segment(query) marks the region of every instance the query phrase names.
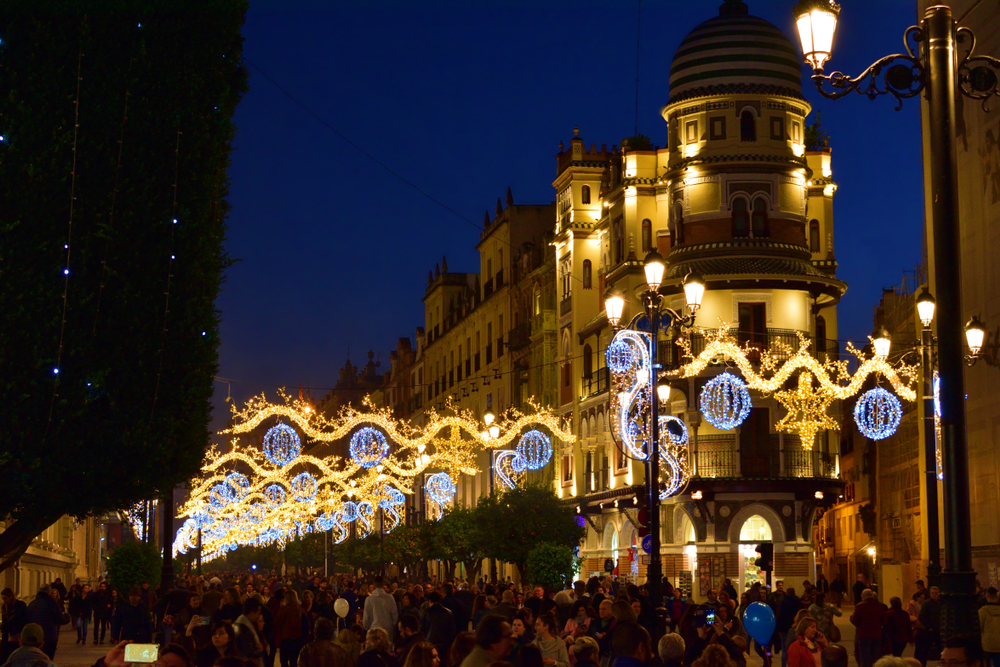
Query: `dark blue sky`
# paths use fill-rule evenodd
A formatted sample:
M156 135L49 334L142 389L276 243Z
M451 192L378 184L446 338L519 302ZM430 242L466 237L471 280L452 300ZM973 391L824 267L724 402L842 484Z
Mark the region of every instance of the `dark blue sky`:
M422 298L428 270L446 254L450 271L477 271L477 227L510 185L518 203L545 203L554 200L555 152L578 125L585 143L616 144L634 132L637 1L525 0L402 3L379 0L345 0L337 3L284 1L252 3L244 30L246 58L350 140L466 219L449 212L385 170L315 119L251 66L249 91L236 111L238 134L232 160L228 251L241 261L231 269L218 304L223 315L220 376L234 379L232 394L239 399L277 385L331 387L348 354L358 364L372 348L387 365L389 349L423 323ZM899 113L890 98L871 102L858 94L837 102L821 99L806 76L805 93L832 136L837 260L849 290L840 308L841 338L866 336L883 287L895 284L921 257L923 208L919 102L911 99ZM717 0L642 2L638 129L663 147L667 129L659 113L668 96L669 62L684 34L717 13ZM874 59L902 48L902 30L916 21L915 2L896 0L844 1L831 67L856 75ZM793 40L792 0L748 0L751 12L776 24Z

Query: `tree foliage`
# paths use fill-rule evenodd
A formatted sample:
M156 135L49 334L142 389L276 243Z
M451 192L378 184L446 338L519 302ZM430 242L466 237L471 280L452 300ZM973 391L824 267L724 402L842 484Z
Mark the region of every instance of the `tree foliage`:
M0 327L0 515L11 519L0 538L0 571L15 561L40 532L65 513L78 518L125 508L138 500L161 496L196 473L208 442L212 384L218 361L218 315L214 303L229 259L223 250L233 112L246 87L240 32L247 0L9 0L0 5L3 39L0 57Z
M117 588L121 595L125 596L132 585L139 586L145 581L151 582L154 587L159 580L162 560L159 550L155 544L138 541L131 541L120 545L111 551L108 561L108 573L112 587Z
M567 581L571 581L578 566L578 561L573 552L568 546L546 542L541 542L534 546L528 553L526 561L526 568L529 581L534 585L541 585L558 590L562 589Z

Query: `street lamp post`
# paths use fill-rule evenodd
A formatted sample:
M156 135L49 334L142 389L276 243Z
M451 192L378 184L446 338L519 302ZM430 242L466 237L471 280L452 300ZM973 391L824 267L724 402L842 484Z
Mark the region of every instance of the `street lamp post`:
M982 101L985 110L991 97L1000 93L998 86L999 59L973 54L976 39L970 29L957 26L947 5L928 6L919 25L909 27L903 34L907 54L893 54L878 60L855 79L839 72L823 74L823 66L830 57L840 7L832 0L799 0L794 13L805 60L814 70L813 80L821 95L834 100L855 91L871 98L886 94L893 95L901 109L903 99L924 93L927 99L929 146L930 197L934 255L936 263L935 282L939 310L938 349L940 422L944 469L946 566L941 578L943 597L942 629L945 633L966 632L979 626L975 606L975 575L972 565L966 422L964 400L962 308L957 166L955 143L957 93ZM962 55L957 51L961 43L969 44ZM911 41L918 47L915 55Z
M925 481L927 507L926 516L927 527L928 561L927 572L928 586L939 586L941 569L940 556L938 501L937 450L935 416L933 338L931 326L933 319L936 302L925 287L917 299L918 316L922 323L921 340L921 353L923 384L924 436L924 449L926 464L926 474Z
M666 267L662 256L654 250L647 255L644 262L644 271L648 290L642 294L643 312L635 316L626 328L631 329L641 328L641 318L647 317L650 345L650 356L652 371L647 378L638 377L640 384L649 383L655 396L650 402L649 419L650 440L646 460L646 486L649 532L651 538L650 561L647 570L647 579L650 603L655 610L662 605L662 565L660 560L659 471L659 403L668 401L671 386L659 378L659 371L662 367L657 358L657 341L660 330L665 330L674 325L685 327L693 325L696 312L700 306L705 289L704 281L696 275L688 275L683 284L689 314L683 315L664 305L664 296L659 291ZM613 291L607 297L605 303L607 317L611 326L617 330L624 310L625 299L619 292Z

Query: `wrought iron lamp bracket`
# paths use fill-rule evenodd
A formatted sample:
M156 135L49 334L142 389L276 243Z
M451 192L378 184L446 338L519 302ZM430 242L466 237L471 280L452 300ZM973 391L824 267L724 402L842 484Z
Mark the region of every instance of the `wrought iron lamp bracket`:
M1000 59L982 55L974 55L976 43L975 35L971 29L964 27L959 27L956 33L957 42L962 43L968 41L968 46L964 56L958 66L957 77L958 87L962 94L972 99L982 100L982 107L985 112L990 112L989 103L993 96L1000 96Z

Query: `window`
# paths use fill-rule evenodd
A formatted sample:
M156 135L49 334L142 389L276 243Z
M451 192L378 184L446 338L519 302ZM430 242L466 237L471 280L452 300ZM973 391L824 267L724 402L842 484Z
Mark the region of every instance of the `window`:
M674 244L678 245L684 243L683 212L683 202L679 200L675 202L673 209L673 226Z
M753 201L752 222L752 235L756 238L766 238L768 235L768 221L767 214L768 202L762 197L758 197Z
M731 205L732 223L732 233L734 238L741 238L749 236L749 226L748 203L746 199L742 197L738 197L733 200Z
M571 379L571 364L568 363L563 365L563 387L570 387Z
M766 312L766 303L739 302L738 307L739 325L738 339L741 344L749 343L753 347L760 349L766 349L767 345Z
M562 480L564 485L571 484L573 480L573 460L572 455L564 455L562 458Z
M756 141L756 135L755 118L753 112L748 110L742 112L740 118L740 122L741 142L752 142Z
M784 119L779 117L771 117L770 122L771 140L785 140L784 123Z
M642 244L642 249L645 254L652 250L652 222L648 219L644 219L641 226Z
M801 143L800 125L798 121L792 121L791 125L792 131L792 138L793 142L797 143Z
M816 352L819 354L824 354L826 350L826 345L827 329L825 319L823 316L817 316L816 321Z
M725 118L720 117L710 119L710 140L720 140L725 139Z
M584 346L583 357L583 372L585 378L590 378L592 374L593 358L592 347L588 344Z
M688 121L685 126L685 143L695 143L698 139L698 131L697 133L698 126L697 121Z
M592 265L591 260L587 259L583 263L582 280L584 289L592 289Z
M590 186L584 185L581 189L581 200L582 204L591 204L591 193Z
M818 220L814 219L809 222L809 243L811 253L816 253L820 252L820 236Z
M616 264L622 262L624 259L624 239L623 235L622 222L621 217L615 220L613 227L613 250Z

